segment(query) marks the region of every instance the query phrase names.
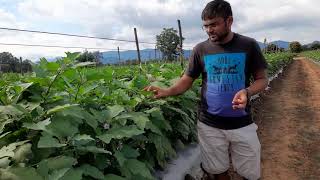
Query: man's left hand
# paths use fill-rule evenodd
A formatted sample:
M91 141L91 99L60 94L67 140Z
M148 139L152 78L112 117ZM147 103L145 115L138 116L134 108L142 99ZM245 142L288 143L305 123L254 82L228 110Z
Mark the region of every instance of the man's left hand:
M239 109L244 109L246 107L248 99L247 95L247 91L245 89L241 89L243 90L238 91L235 95L232 102L233 105L232 106L234 110Z

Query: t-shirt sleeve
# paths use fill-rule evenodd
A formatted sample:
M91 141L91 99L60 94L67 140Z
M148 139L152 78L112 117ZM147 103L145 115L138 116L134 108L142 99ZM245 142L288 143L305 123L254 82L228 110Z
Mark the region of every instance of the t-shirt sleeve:
M201 58L199 54L196 50L195 48L194 48L189 59L189 63L187 69L186 69L184 74L188 76L194 78L192 79L197 79L200 75L202 71L201 70L202 66L201 65Z
M267 69L268 67L268 63L266 61L265 57L264 57L258 44L256 41L253 41L253 44L250 56L250 62L251 60L250 67L250 71L253 73L259 70L263 69Z

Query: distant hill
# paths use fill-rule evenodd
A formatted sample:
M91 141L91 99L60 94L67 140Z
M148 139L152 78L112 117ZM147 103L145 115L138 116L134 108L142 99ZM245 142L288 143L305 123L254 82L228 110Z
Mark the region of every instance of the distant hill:
M160 59L162 55L161 56L161 51L160 53L158 49L155 54L155 49L143 49L145 50L140 50L140 54L142 62L143 61L147 61L151 59ZM116 51L109 51L105 52L102 52L103 57L102 62L104 64L112 64L119 63L118 56L118 52ZM131 50L127 51L122 51L120 52L120 56L121 62L128 60L132 60L137 59L137 51L135 50ZM287 49L289 48L289 42L278 40L280 41L276 41L270 42L277 45L282 48ZM192 51L190 50L184 50L184 56L185 58L189 58L191 54ZM260 42L258 42L259 45L262 50L264 48L264 44Z
M286 49L286 50L290 48L289 47L290 42L279 40L277 41L273 41L269 43L271 43L277 45L278 47ZM262 42L258 42L259 45L261 49L264 49L265 47L263 43Z
M314 44L320 44L320 41L313 41L312 43L306 44L305 45L309 48Z
M158 50L157 49L156 53L154 49L143 49L145 50L140 50L140 54L141 58L142 61L146 61L154 59L159 59L162 57L162 53ZM105 64L112 64L119 63L118 52L116 51L109 51L105 52L102 52L103 60L102 58L102 63ZM120 58L121 62L128 60L133 60L137 59L138 55L136 50L129 50L127 51L120 51ZM184 53L184 57L187 58L190 56L191 52L191 50L185 50Z

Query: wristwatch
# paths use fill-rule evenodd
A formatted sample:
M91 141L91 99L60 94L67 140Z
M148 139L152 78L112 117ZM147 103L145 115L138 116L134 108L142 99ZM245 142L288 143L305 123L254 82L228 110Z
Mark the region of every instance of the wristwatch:
M247 88L245 88L246 93L248 101L249 99L250 101L250 96L249 89Z

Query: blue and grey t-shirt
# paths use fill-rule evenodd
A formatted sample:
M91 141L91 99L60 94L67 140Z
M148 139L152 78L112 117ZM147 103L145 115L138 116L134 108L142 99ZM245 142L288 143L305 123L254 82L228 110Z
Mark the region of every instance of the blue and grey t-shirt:
M233 39L227 43L222 45L216 44L208 40L199 44L194 48L189 62L189 66L185 73L187 75L193 78L198 78L201 73L202 77L201 102L199 109L199 120L210 126L222 129L236 129L252 124L249 103L245 109L232 110L232 101L236 93L240 90L250 85L250 77L258 70L267 68L267 64L261 51L257 43L254 39L234 33Z

